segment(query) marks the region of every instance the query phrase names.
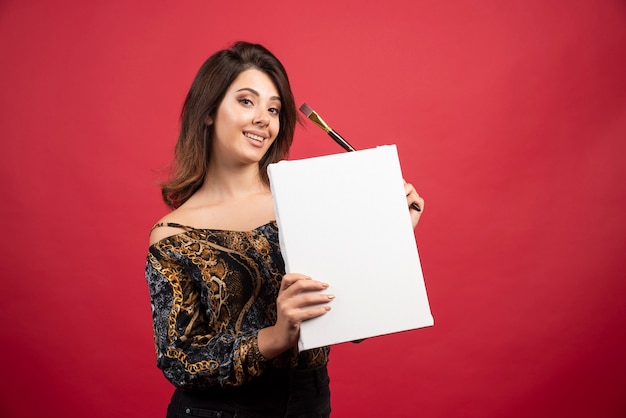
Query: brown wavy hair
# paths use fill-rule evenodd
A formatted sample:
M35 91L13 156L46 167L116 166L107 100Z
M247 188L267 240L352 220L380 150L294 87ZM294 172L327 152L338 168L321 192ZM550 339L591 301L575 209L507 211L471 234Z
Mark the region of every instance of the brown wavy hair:
M180 206L200 188L206 177L211 149L213 127L206 124L208 117L215 118L217 110L228 88L241 72L250 69L257 69L268 75L275 85L281 98L281 109L279 117L279 131L277 137L259 163L260 174L263 182L269 186L267 166L286 157L293 140L296 123L299 119L293 95L286 71L281 63L271 52L261 45L241 41L234 44L230 48L218 51L207 59L200 68L185 99L180 116L180 131L176 145L170 178L161 184L162 197L167 206L174 209Z

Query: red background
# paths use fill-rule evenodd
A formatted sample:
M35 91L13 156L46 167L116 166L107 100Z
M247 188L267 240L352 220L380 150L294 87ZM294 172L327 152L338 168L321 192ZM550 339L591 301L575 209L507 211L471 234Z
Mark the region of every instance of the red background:
M330 364L335 417L617 417L626 416L626 264L625 181L626 129L626 3L618 0L513 0L457 1L393 0L383 2L199 1L1 1L0 6L0 173L2 177L0 295L2 311L0 417L162 417L172 389L155 366L144 264L149 228L165 211L156 184L174 149L180 105L196 71L208 55L238 39L264 43L287 67L298 103L307 102L358 148L396 143L405 175L428 201L417 235L435 327L334 347ZM342 152L340 148L310 122L297 131L292 159Z

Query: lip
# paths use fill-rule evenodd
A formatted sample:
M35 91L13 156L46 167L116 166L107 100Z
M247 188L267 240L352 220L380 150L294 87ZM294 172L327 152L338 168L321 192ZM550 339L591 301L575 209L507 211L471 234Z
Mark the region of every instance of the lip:
M267 133L259 131L253 130L245 130L247 131L243 131L243 134L246 138L252 145L258 146L262 146L265 140L269 137ZM255 137L250 137L253 136Z
M250 134L261 137L264 139L266 139L270 136L265 132L263 131L251 130L244 130L243 133L246 134Z

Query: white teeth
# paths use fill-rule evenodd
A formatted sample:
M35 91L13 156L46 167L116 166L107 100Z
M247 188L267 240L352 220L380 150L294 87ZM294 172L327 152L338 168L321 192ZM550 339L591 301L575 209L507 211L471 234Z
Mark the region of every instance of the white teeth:
M259 141L263 141L264 138L262 137L251 133L245 132L244 135L254 140Z

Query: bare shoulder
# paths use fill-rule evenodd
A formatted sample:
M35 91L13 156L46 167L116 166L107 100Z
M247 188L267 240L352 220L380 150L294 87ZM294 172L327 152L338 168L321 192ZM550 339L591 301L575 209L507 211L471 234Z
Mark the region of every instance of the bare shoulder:
M171 236L185 232L184 228L168 225L171 224L178 224L185 225L183 219L178 212L178 210L174 210L174 211L166 215L157 222L152 228L149 239L149 245L153 245L158 242Z

